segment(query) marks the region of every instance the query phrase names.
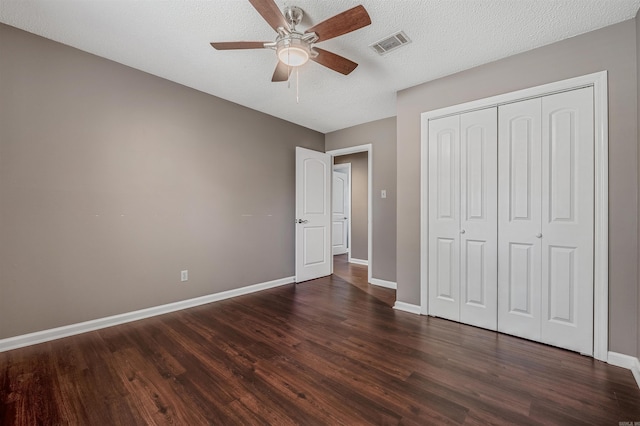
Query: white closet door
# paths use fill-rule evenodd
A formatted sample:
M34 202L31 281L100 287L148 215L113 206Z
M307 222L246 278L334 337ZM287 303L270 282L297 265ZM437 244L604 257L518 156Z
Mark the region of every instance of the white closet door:
M460 316L459 285L459 275L460 255L459 251L460 233L460 213L459 130L460 116L453 116L429 121L429 311L431 315L458 321Z
M498 282L498 331L540 341L541 335L541 285L541 171L541 108L542 102L540 98L499 106L499 126L498 173L499 177Z
M543 188L542 207L542 317L542 342L591 355L593 347L593 268L594 190L594 140L593 117L593 88L588 88L547 96L542 99L542 184Z
M460 118L460 185L461 189L460 222L460 322L494 330L497 330L497 107L462 114Z

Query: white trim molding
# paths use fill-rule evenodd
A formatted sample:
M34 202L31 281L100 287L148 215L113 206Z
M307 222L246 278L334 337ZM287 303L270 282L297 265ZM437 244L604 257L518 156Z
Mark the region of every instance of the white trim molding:
M168 313L248 294L288 284L294 283L294 276L256 284L199 297L167 304L130 312L69 325L8 338L0 339L0 352L6 351L45 342L83 333Z
M612 365L624 368L631 370L632 373L640 389L640 360L632 356L622 354L614 352L608 352L608 357L607 362Z
M397 283L376 278L372 278L370 281L370 284L382 287L393 289L397 289Z
M428 134L428 121L437 118L497 106L585 87L594 87L594 170L595 174L594 201L594 310L593 357L604 362L608 357L608 333L609 329L608 312L609 295L608 264L609 249L608 244L608 211L609 207L608 184L609 161L608 156L608 95L607 70L595 73L491 97L427 112L421 113L421 170L420 175L421 197L420 204L421 216L420 257L421 267L420 286L421 290L420 303L420 312L425 315L429 314L428 301Z
M366 260L359 259L355 258L350 258L349 261L351 263L367 266L369 265L369 262ZM369 282L371 280L370 278Z
M398 301L396 301L393 307L393 309L419 315L421 314L421 307L417 305L407 303Z
M367 164L368 172L368 225L367 229L368 237L368 261L365 265L369 266L368 271L368 281L372 281L373 259L372 250L373 244L373 234L372 230L373 224L373 196L372 192L373 186L373 144L364 144L350 147L326 151L326 153L332 156L332 164L333 162L333 157L363 152L368 152L368 160ZM350 262L355 263L353 258L351 258L349 253Z

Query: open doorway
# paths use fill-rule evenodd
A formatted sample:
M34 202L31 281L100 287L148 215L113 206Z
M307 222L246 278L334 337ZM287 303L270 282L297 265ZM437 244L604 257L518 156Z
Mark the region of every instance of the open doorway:
M369 266L368 247L368 151L333 157L333 208L334 216L332 226L332 242L334 249L334 254L338 255L346 253L349 262L362 265ZM346 250L342 250L343 241L346 240Z
M363 157L366 168L361 168L364 170L363 179L366 175L366 192L362 190L367 202L363 202L366 220L362 219L356 225L354 216L351 219L351 237L349 238L349 229L347 229L348 246L349 250L346 255L342 254L350 263L356 263L367 267L367 282L371 282L373 266L372 249L372 163L373 152L371 144L357 146L329 151L326 153L332 155L332 165L340 164L351 163L352 177L353 182L355 179L354 160L344 159L339 157L362 153L367 157ZM354 195L353 183L352 181L351 207L351 216L355 215L353 199ZM357 232L361 232L364 238L355 236L356 227L359 227ZM361 258L357 257L359 254ZM331 234L333 236L333 230Z

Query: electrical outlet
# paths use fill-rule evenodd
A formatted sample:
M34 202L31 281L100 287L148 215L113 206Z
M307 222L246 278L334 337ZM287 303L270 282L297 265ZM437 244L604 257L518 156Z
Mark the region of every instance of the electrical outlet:
M180 275L181 279L181 283L182 282L188 281L188 270L182 270Z

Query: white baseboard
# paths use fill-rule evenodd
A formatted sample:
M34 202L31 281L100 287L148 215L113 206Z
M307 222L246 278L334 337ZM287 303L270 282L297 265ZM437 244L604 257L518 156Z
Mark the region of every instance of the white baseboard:
M368 266L368 261L366 260L358 259L354 258L350 258L349 261L351 263L353 263L361 265Z
M639 387L640 387L640 360L632 356L622 354L614 352L608 352L608 356L607 361L609 364L624 368L631 370L632 373Z
M295 281L293 276L257 284L181 301L121 314L50 329L4 339L0 339L0 352L45 342L125 323L189 308L260 291L292 283Z
M396 301L393 307L394 309L407 312L414 314L420 315L421 311L421 310L420 306L403 302L397 301Z
M375 278L371 278L370 284L387 288L393 289L397 289L397 283L380 279Z

